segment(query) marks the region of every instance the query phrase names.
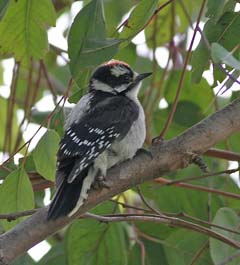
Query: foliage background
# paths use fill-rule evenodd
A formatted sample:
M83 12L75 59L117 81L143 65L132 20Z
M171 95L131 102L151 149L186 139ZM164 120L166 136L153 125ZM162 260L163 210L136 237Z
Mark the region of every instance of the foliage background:
M108 0L76 1L83 3L83 8L76 16L72 24L70 19L63 36L68 39L68 50L48 42L48 29L53 26L61 16L69 14L74 2L66 0L47 1L49 0L1 0L0 5L0 80L2 84L0 100L0 148L3 162L0 169L0 214L14 213L44 206L45 189L50 187L53 193L56 153L59 141L63 134L64 113L69 111L65 106L67 100L74 104L87 90L87 84L92 71L99 64L112 58L126 61L138 72L153 72L152 78L144 83L139 96L146 112L147 134L146 145L150 144L152 138L159 136L161 131L164 139L170 139L230 102L239 96L239 81L237 81L240 71L239 53L240 27L239 5L236 0L181 1L146 0L138 1L123 0L119 1ZM235 160L239 160L240 140L240 132L215 147L223 150L213 157L203 157L211 172L221 172L204 178L198 178L204 174L195 165L163 177L166 179L189 182L182 188L177 181L172 185L164 184L161 179L141 185L140 190L135 188L120 195L110 201L96 207L93 212L99 214L142 214L142 222L104 223L97 221L84 219L75 221L71 226L47 239L52 249L37 263L27 254L17 260L12 264L115 264L160 264L164 265L181 264L240 264L239 251L222 242L204 235L178 228L146 222L144 215L153 210L180 217L191 222L207 227L239 242L239 190L228 171L230 158L226 150L234 152ZM39 128L48 129L36 145L28 146L35 140L35 133L30 139L22 136L31 123L37 124ZM4 86L6 69L3 60L14 57L14 65L12 69L12 79L10 87ZM189 51L189 44L193 38L193 30L196 26L199 16L203 30L198 29L201 39L195 50ZM36 108L38 101L50 94L55 106L51 112ZM2 219L0 225L1 233L20 223L23 217L10 222ZM134 44L131 39L144 30L145 39L142 44ZM203 77L206 70L210 71L212 78L211 83ZM173 119L166 123L170 113L174 114ZM220 94L227 90L225 98ZM225 154L225 160L218 154ZM175 97L181 91L180 98ZM178 102L176 110L172 108ZM186 61L189 55L192 60ZM191 181L183 180L192 177ZM237 173L239 168L235 162Z

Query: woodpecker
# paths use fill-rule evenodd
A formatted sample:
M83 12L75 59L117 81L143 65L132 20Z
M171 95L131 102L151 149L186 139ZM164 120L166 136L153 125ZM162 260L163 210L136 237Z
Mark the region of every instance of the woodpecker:
M89 92L81 98L72 110L65 124L65 134L61 141L57 155L56 184L56 191L48 211L47 220L56 219L62 216L72 216L84 203L87 198L89 192L95 181L103 182L108 169L128 159L131 159L142 146L146 137L145 118L143 109L138 99L138 94L142 80L150 75L151 73L138 74L132 70L128 64L124 62L116 60L112 60L101 65L95 70L90 79L89 86Z

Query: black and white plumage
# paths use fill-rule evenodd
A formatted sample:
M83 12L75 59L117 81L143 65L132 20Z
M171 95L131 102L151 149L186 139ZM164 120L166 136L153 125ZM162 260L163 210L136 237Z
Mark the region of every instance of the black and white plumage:
M56 181L57 191L50 205L48 213L48 219L54 219L66 215L70 216L74 214L84 202L93 183L97 176L105 177L108 169L117 164L133 157L138 149L142 147L145 139L145 118L143 109L137 97L139 89L141 84L141 80L150 75L150 73L140 74L134 73L126 63L114 60L111 61L98 67L91 77L89 85L89 93L82 97L73 109L68 118L65 127L65 135L61 141L57 157L57 164Z

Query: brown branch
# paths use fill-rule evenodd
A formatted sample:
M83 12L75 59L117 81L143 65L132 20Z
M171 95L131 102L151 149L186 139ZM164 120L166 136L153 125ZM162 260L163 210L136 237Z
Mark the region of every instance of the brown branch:
M240 232L237 231L223 226L219 225L209 222L203 220L189 215L183 212L179 213L181 214L170 214L173 216L187 218L187 219L195 222L199 224L206 225L209 227L215 227L220 229L226 231L236 234L240 235ZM166 215L168 215L167 213Z
M206 0L203 0L202 3L198 16L192 39L191 40L189 48L187 52L186 58L184 62L183 70L182 70L180 78L178 85L177 91L174 99L173 104L171 108L170 113L168 117L165 125L162 131L159 136L160 139L162 139L165 134L168 130L172 121L173 117L175 113L180 96L183 86L185 76L192 49L195 39L199 26L200 21L202 16L203 11L205 6Z
M171 185L179 183L187 182L195 180L203 179L204 178L216 176L230 174L234 173L240 170L240 168L234 168L236 169L231 169L223 171L216 172L212 173L210 173L203 175L191 177L183 178L175 180L166 181L164 178L163 183L164 181L163 185ZM161 183L161 180L160 181Z
M20 147L14 152L12 153L10 157L8 157L1 165L0 163L0 168L4 167L5 163L6 164L13 159L14 155L15 155L21 151L26 146L30 144L30 143L40 130L40 129L48 123L51 119L55 112L62 102L63 102L63 107L65 103L68 96L69 92L72 87L73 83L73 81L74 80L70 79L67 89L64 94L61 98L56 105L54 109L44 120L35 132L31 138Z
M193 154L201 155L217 143L227 138L232 134L240 131L240 99L237 99L227 106L208 117L178 136L168 141L161 141L156 143L150 147L151 157L144 152L140 153L130 161L126 161L120 165L109 170L106 179L110 189L95 190L91 191L86 202L74 216L70 218L66 217L60 218L54 221L46 221L47 212L47 208L42 208L30 217L7 232L0 236L0 258L3 262L8 263L24 253L30 248L73 221L76 218L98 204L111 198L115 195L120 193L145 181L155 178L184 167L188 166L191 161Z
M12 221L17 219L18 218L28 216L33 214L38 210L36 209L31 209L33 210L29 210L20 212L12 213L4 214L0 214L0 219L6 219L8 221Z
M12 71L12 79L10 89L10 95L8 100L6 116L6 123L5 130L3 151L11 153L12 149L12 141L11 143L12 137L12 130L13 122L14 110L16 102L16 98L17 84L19 77L19 75L20 63L15 63L15 64Z
M102 222L120 222L124 221L127 222L132 221L136 221L155 222L172 226L177 227L185 228L189 230L207 235L214 238L222 241L231 246L239 249L240 247L240 242L230 239L212 230L205 227L200 226L196 224L186 221L173 217L154 215L148 215L128 214L110 215L106 215L102 216L90 213L85 213L82 217L98 220Z
M174 186L190 189L195 190L207 192L216 194L227 197L240 200L240 195L233 193L217 190L215 189L202 186L199 186L191 184L178 182L177 183L173 183ZM168 185L172 184L172 181L164 178L162 178L161 177L154 180L154 181L161 184Z
M209 245L209 240L207 240L200 248L196 253L191 261L190 265L194 265L195 263L200 257L207 248Z
M228 160L235 161L240 161L240 153L238 153L226 150L222 150L215 148L210 148L209 150L204 153L204 155L212 157L215 157Z
M239 250L237 251L232 255L228 257L223 261L220 263L218 264L220 265L224 265L228 264L235 259L240 257L240 251Z
M53 100L56 106L57 103L57 96L56 91L50 80L48 73L48 72L44 63L43 60L40 60L40 66L43 71L43 73L47 82L47 84L51 93L53 97Z
M110 201L116 204L120 205L124 208L127 209L131 209L139 211L144 212L152 213L152 210L150 210L139 207L127 204L116 200L111 199L108 201Z
M141 188L140 190L139 186L136 186L138 193L142 201L145 205L146 207L150 209L153 213L155 213L159 215L161 215L160 211L157 211L159 210L153 208L147 201L142 193Z
M148 26L149 24L158 13L168 5L174 1L176 0L168 0L168 1L162 4L155 10L153 14L150 18L145 24L135 35L136 35ZM122 22L117 28L115 32L114 31L113 35L117 33L122 27L128 27L128 23L130 16Z

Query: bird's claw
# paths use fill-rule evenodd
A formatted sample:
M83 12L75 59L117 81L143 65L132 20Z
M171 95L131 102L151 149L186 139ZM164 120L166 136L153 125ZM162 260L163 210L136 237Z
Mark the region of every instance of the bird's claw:
M98 176L97 177L96 175L95 180L93 184L93 187L94 189L107 188L109 189L110 187L108 183L106 181L105 177L101 175Z

